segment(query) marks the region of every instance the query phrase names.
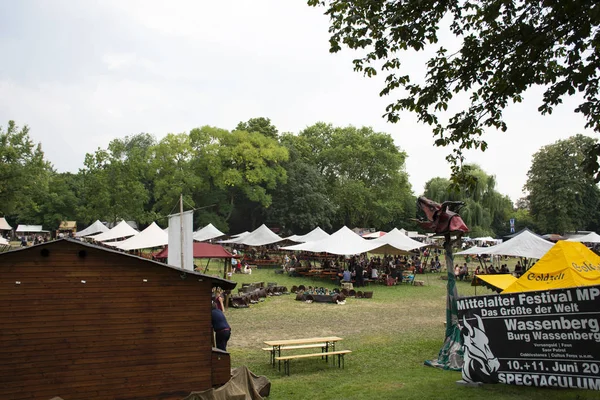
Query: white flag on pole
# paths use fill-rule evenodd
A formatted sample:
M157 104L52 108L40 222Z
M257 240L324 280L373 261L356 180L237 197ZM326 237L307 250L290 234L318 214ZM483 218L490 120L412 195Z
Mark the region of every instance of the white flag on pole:
M168 264L181 268L192 271L194 270L193 255L193 210L183 212L183 216L180 214L169 215L168 240Z

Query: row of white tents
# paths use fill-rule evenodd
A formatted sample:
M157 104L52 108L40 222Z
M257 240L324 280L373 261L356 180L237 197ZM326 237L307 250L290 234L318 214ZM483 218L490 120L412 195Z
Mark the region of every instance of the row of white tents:
M396 228L384 235L372 240L368 240L360 236L345 226L330 235L318 227L305 235L295 235L283 238L274 233L267 226L263 225L252 232L244 232L231 239L218 242L225 244L239 244L251 246L259 246L276 243L288 240L301 243L296 245L281 247L282 250L289 250L315 252L322 252L339 255L350 255L368 252L385 254L404 253L428 245L412 239Z
M387 233L380 232L375 239L366 240L345 226L330 235L318 227L306 234L281 237L264 225L251 232L245 232L235 235L230 239L217 242L223 244L234 244L250 246L262 246L287 241L295 242L299 244L282 247L280 249L313 252L323 252L340 255L350 255L368 252L383 254L402 254L428 245L407 237L406 231L395 229ZM168 233L154 222L140 233L124 221L109 229L101 221L97 221L75 235L79 237L91 237L96 241L124 250L135 250L163 246L168 244ZM524 231L512 239L494 246L486 247L474 247L457 254L483 254L516 256L532 258L539 258L548 251L553 244L528 230ZM209 224L193 233L194 240L202 242L215 239L226 235L211 224ZM593 232L587 235L574 238L569 240L590 243L600 243L600 235Z
M509 240L493 246L485 247L481 247L475 246L466 250L456 253L459 255L497 255L523 257L539 259L551 249L555 244L528 230L524 230L520 233ZM567 240L567 241L587 243L600 243L600 236L594 232L588 233L590 234L574 237Z
M427 245L411 239L403 232L395 229L384 235L372 240L365 239L346 227L343 227L333 234L329 235L319 227L304 235L298 235L282 238L264 225L251 232L245 232L235 235L231 239L218 241L222 244L234 244L250 246L262 246L287 241L297 242L297 245L281 247L285 250L296 250L314 252L324 252L341 255L349 255L367 252L375 252L391 254L398 253L404 253ZM110 246L124 250L135 250L162 246L168 244L168 233L153 223L140 233L123 220L110 230L98 220L85 229L77 233L76 237L87 237ZM193 233L194 241L205 241L224 236L224 234L212 225L212 223Z

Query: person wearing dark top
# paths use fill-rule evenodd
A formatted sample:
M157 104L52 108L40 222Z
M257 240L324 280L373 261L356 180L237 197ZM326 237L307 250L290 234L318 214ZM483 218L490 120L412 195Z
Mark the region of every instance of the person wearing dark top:
M212 326L215 333L216 347L226 352L226 347L231 333L231 329L227 321L223 312L217 308L216 304L213 301L212 306Z
M363 268L360 263L357 263L355 269L356 276L355 277L356 286L359 287L365 286L364 285L364 281Z

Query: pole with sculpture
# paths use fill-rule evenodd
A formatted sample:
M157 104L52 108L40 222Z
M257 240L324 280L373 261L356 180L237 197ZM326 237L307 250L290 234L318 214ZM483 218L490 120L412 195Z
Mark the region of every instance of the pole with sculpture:
M464 202L446 201L440 204L421 196L417 201L417 205L424 213L428 220L416 220L422 228L445 238L444 245L448 282L447 287L446 322L445 341L438 355L438 360L425 360L425 365L454 370L460 370L463 365L463 341L458 323L457 302L458 293L457 292L453 266L454 261L452 248L454 244L459 243L463 234L468 232L468 228L458 213Z

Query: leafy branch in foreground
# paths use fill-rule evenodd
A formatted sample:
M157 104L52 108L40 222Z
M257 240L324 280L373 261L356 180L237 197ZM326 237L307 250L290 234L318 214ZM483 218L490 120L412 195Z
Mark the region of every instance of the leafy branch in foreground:
M417 113L419 121L432 125L436 146L456 146L447 159L452 163L454 178L461 179L455 173L460 170L465 149L486 149L487 144L482 137L486 128L507 129L502 112L511 103L521 102L523 93L532 86L545 87L542 103L538 109L543 115L548 114L567 97L580 93L582 100L574 111L584 116L588 128L600 133L600 100L598 96L600 63L600 4L595 0L547 0L539 1L509 0L463 0L459 1L385 0L309 0L308 5L327 7L325 14L330 17L330 52L339 52L344 45L351 49L365 51L354 62L354 69L370 77L382 73L387 74L381 95L387 95L398 88L403 89L403 96L387 106L385 116L390 122L398 122L401 110ZM420 51L437 45L441 26L445 25L450 20L449 31L460 40L460 48L452 53L440 46L426 65L425 83L413 83L414 78L403 72L401 54L407 50ZM600 180L598 157L600 146L595 146L587 155L586 170ZM469 104L445 120L444 115L459 93L469 97Z

